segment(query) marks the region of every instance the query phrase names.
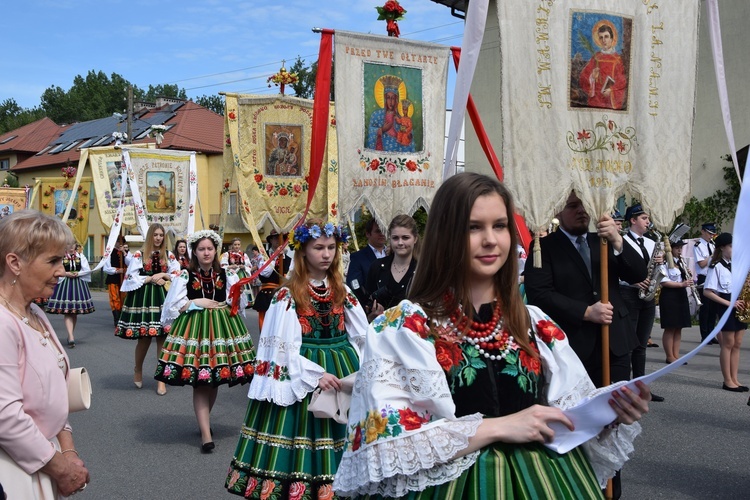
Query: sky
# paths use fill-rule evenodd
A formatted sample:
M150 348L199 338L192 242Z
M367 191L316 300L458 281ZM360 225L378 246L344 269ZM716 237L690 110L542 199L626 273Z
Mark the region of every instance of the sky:
M286 60L287 69L299 55L309 64L317 59L320 35L312 32L313 27L385 35L385 21L377 21L376 6L384 4L384 0L284 0L273 2L265 0L239 1L190 0L150 2L139 0L55 0L29 0L22 2L6 2L3 6L3 49L0 58L6 75L0 79L0 103L10 98L23 108L40 106L42 93L51 86L68 91L77 75L85 76L91 70L104 72L109 78L114 72L145 91L149 85L174 84L185 89L189 98L228 92L260 94L278 92L278 87L268 88L266 80ZM401 37L460 47L463 33L463 21L451 16L449 8L428 0L400 0L407 12L405 19L399 22ZM449 69L449 89L454 85L455 69Z

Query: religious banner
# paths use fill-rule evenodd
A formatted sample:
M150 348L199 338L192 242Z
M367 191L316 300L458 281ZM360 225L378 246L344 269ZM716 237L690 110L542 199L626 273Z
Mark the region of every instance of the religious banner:
M445 101L449 47L388 37L335 31L335 66L336 120L338 135L340 178L339 204L342 211L351 217L364 203L382 228L387 227L393 217L400 213L413 214L420 206L427 209L442 178L442 170L446 112Z
M81 163L85 166L84 152L88 151L88 160L91 167L95 190L97 194L96 199L98 211L103 225L107 227L111 227L119 206L122 195L125 194L125 209L123 213L123 218L120 222L127 226L134 226L136 222L133 206L132 194L128 186L121 184L121 170L124 166L122 159L122 148L103 147L101 148L91 148L82 151Z
M231 155L237 180L243 222L247 228L260 228L268 221L277 231L287 232L292 228L305 208L309 188L308 181L310 159L313 101L280 95L276 96L227 95L227 129L229 149L224 155ZM329 206L335 208L336 199L330 199L328 190L320 189L315 193L308 216L324 218L329 218ZM329 151L329 155L324 160L326 167L322 169L319 187L337 183L338 170L334 151ZM228 190L229 178L225 173L225 186ZM336 126L332 119L329 127Z
M0 220L16 211L24 209L28 207L29 197L29 188L0 187Z
M596 0L541 0L525 2L498 2L502 64L503 163L505 167L505 181L516 196L517 206L533 231L546 226L574 188L594 219L611 211L617 197L626 192L640 198L658 229L667 233L689 197L691 154L698 41L699 0L660 2L652 0L624 0L604 3Z
M180 236L192 233L194 226L197 173L194 152L156 149L128 149L124 153L124 160L129 169L130 188L133 193L135 216L142 215L145 219L146 226L157 222Z
M39 199L41 212L50 215L63 219L70 200L73 199L66 223L70 228L78 244L85 244L88 238L88 229L90 209L90 204L93 200L92 187L92 177L82 177L77 186L72 177L40 178L40 195Z

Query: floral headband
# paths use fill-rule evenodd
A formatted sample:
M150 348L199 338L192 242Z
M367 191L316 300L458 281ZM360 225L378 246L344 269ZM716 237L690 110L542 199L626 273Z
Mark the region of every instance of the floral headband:
M217 249L221 247L221 238L215 231L211 230L202 230L193 233L187 236L187 242L191 247L201 240L205 238L211 239L214 243Z
M322 228L316 224L309 227L303 224L295 229L290 238L289 245L295 250L300 250L303 244L312 239L316 239L324 235L327 237L335 237L338 243L342 244L347 242L349 238L348 232L341 226L336 226L331 223L326 223Z

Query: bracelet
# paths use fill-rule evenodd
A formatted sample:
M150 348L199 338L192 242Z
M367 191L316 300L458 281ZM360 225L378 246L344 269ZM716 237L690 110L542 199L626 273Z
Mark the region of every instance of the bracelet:
M80 456L76 449L72 449L61 450L61 454L64 454L68 452L71 452L76 454L76 456L80 458Z

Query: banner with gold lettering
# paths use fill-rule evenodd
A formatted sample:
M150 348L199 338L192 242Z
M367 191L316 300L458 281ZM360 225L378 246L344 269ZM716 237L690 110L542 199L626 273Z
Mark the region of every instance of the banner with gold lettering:
M13 187L0 187L0 219L16 211L24 209L28 207L30 189L22 187L15 188Z
M541 0L522 2L498 2L502 77L501 96L505 181L516 195L519 209L532 230L544 228L574 188L593 217L610 212L617 197L625 192L639 197L658 229L668 231L687 200L689 193L700 1L623 0L603 3L597 0Z
M92 185L92 177L82 177L76 189L74 179L66 177L39 178L40 184L39 208L42 213L63 218L70 199L73 198L73 203L68 216L67 224L70 228L78 244L85 244L88 237L88 229L90 209L90 204L93 200Z
M243 222L248 229L261 227L268 221L278 231L289 231L303 212L307 201L313 103L309 100L286 96L227 95L227 136L229 148L225 153L231 155L238 184ZM338 171L335 146L330 140L335 122L332 117L329 124L329 146L318 186L309 211L309 217L332 218L336 210L336 191L331 191L331 186L338 186ZM225 175L225 185L230 179Z
M387 227L394 215L401 213L413 214L420 206L427 209L441 180L444 149L446 106L445 102L449 48L445 46L382 36L335 31L335 85L340 174L340 209L351 217L364 203L382 228Z

